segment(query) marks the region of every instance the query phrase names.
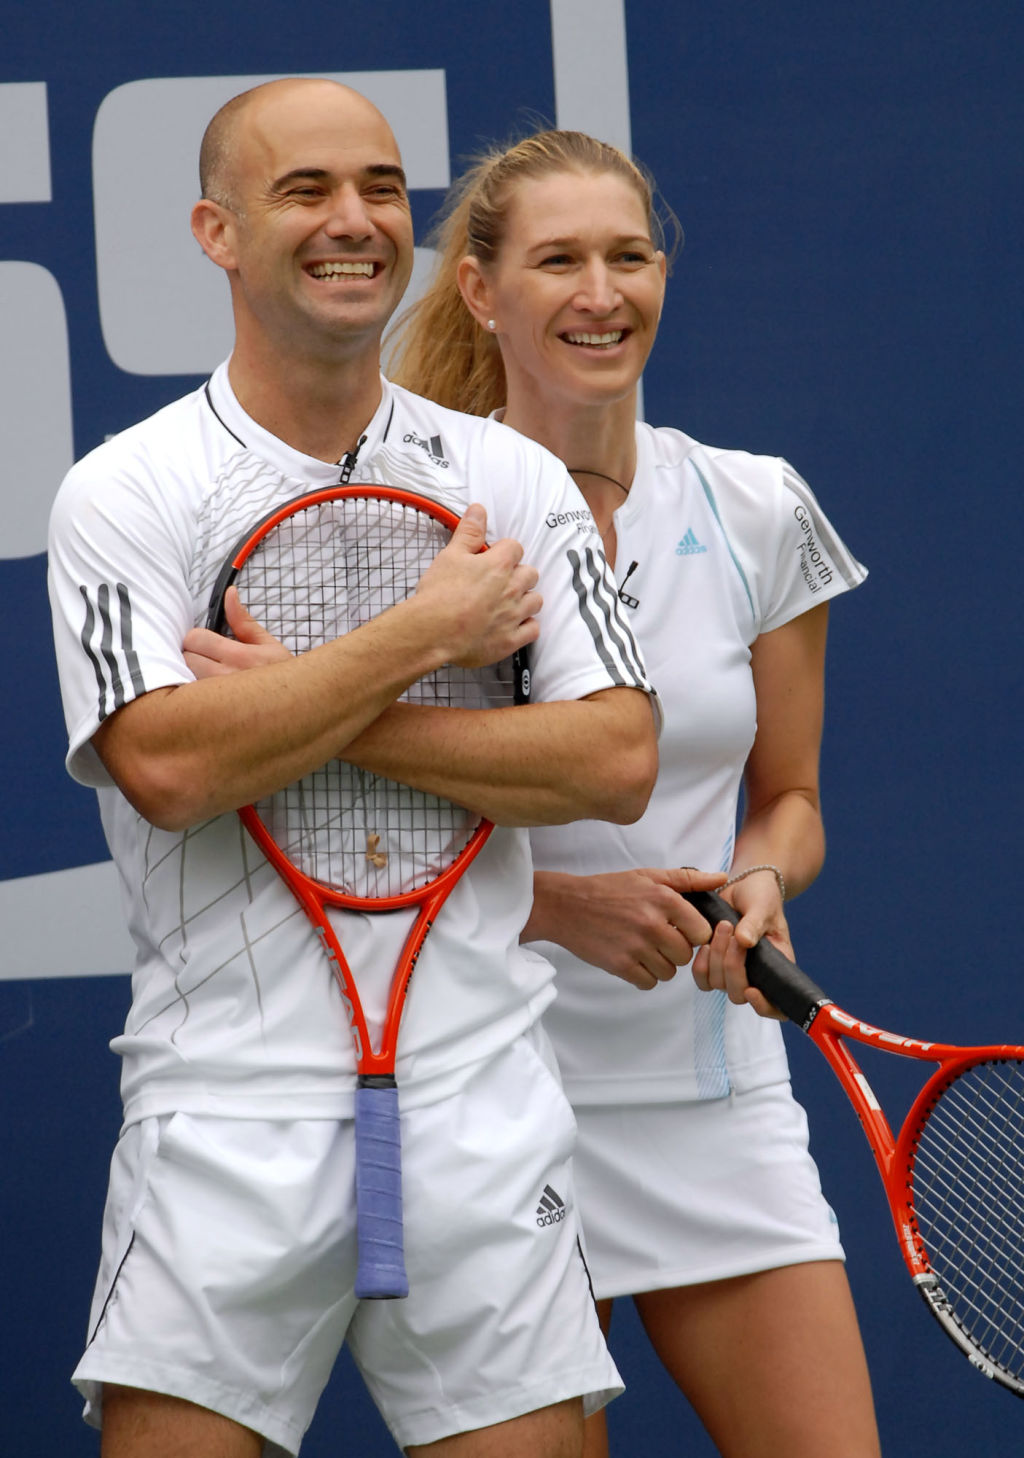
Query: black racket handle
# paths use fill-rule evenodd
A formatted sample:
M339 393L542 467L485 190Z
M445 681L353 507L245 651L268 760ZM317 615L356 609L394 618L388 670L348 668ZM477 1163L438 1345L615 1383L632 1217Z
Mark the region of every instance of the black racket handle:
M746 955L746 974L751 985L763 993L771 1003L806 1032L820 1009L832 1001L808 975L769 941L762 938ZM714 892L695 891L681 893L713 927L723 920L735 925L742 919L734 907Z
M529 703L531 698L531 682L530 651L528 645L515 652L512 659L513 669L514 703L518 705L524 705Z

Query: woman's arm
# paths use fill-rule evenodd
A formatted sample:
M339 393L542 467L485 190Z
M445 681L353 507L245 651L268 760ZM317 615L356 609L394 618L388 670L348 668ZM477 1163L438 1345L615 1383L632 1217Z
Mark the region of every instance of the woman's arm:
M697 986L723 988L735 1002L749 1002L764 1016L777 1016L766 1000L746 983L745 950L766 934L787 953L792 953L779 884L774 871L759 871L732 885L726 894L744 917L735 929L723 922L711 938L707 924L680 895L686 890L721 889L724 875L688 870L642 868L587 877L544 871L536 873L534 908L521 940L552 940L581 958L645 990L670 977L698 950L693 970ZM823 717L824 662L828 607L824 605L755 640L751 653L759 729L745 768L746 812L735 848L734 873L759 865L778 866L790 897L804 890L818 874L824 857L824 835L818 796L818 768Z
M745 769L745 815L736 842L732 875L754 866L777 867L784 879L787 900L801 893L814 881L824 861L825 841L819 798L819 766L824 706L824 673L828 604L821 604L774 631L760 635L751 648L758 731ZM744 967L746 950L766 935L788 955L793 955L780 887L773 870L765 870L737 881L724 893L743 917L735 929L721 922L709 944L696 957L692 971L699 987L724 989L734 1003L748 1002L764 1015L775 1015L764 998L747 984Z

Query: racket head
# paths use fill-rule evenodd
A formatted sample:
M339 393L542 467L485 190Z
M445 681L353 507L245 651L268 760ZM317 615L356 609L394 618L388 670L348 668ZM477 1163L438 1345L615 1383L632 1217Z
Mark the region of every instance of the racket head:
M402 489L373 484L350 483L306 492L274 507L241 535L229 552L211 590L206 626L216 632L226 632L224 604L227 588L236 583L246 563L251 563L244 576L264 617L249 609L296 654L339 635L329 627L336 622L329 603L295 602L290 598L301 579L326 581L330 576L329 561L340 545L350 544L356 518L345 512L359 510L345 504L363 501L383 503L377 519L381 529L403 520L403 507L410 507L437 524L435 553L446 543L459 521L455 513L429 498ZM397 570L405 566L399 543L391 538L381 544L389 548ZM409 516L419 546L428 530L423 519ZM278 527L283 529L273 546L266 540ZM250 560L259 552L266 553L258 569ZM367 515L367 528L373 531L372 506ZM387 606L399 599L394 586ZM291 624L295 635L290 641L286 633ZM387 505L395 508L388 523ZM415 580L403 595L415 588ZM371 539L365 550L374 549ZM379 596L388 596L382 586Z
M966 1049L944 1063L923 1088L908 1115L897 1142L889 1191L891 1204L903 1203L907 1227L901 1232L904 1257L922 1297L944 1330L981 1373L1024 1398L1024 1048L995 1047L987 1049Z
M234 584L247 610L293 653L305 653L360 626L412 594L421 576L449 539L459 519L443 505L409 491L377 485L349 484L307 493L272 510L235 544L215 584L207 622L216 631L225 631L225 592ZM326 765L250 807L247 825L254 815L265 829L260 845L283 872L287 865L334 905L384 911L420 902L427 889L441 890L455 883L490 832L490 824L470 810L334 759ZM403 698L417 704L466 708L502 706L521 700L520 671L507 662L479 671L446 665L412 684Z
M815 1042L841 1083L863 1126L882 1178L904 1260L922 1297L944 1330L979 1371L1017 1395L1024 1396L1024 1047L965 1048L901 1037L855 1019L834 1004L815 982L764 940L747 954L747 978ZM909 1058L940 1063L918 1094L895 1141L882 1109L845 1040ZM734 909L713 893L686 893L686 897L711 923L740 920Z

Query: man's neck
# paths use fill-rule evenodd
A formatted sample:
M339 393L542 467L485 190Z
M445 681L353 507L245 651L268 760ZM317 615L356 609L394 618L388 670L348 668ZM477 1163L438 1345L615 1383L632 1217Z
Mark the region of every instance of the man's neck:
M355 448L382 399L379 361L376 354L329 362L308 359L255 357L252 351L236 347L227 370L233 392L243 410L264 429L302 453L323 461L337 462Z

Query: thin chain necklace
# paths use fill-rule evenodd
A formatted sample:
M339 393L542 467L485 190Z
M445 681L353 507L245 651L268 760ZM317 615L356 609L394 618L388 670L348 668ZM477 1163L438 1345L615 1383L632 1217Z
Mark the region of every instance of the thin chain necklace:
M570 475L584 474L602 479L618 487L628 497L630 488L618 480L605 473L589 468L568 468ZM615 554L615 536L614 521L612 517L604 530L600 534L609 562L613 562Z
M624 494L628 495L630 488L618 480L605 473L588 468L568 468L570 475L583 474L594 476L607 481L617 486Z

